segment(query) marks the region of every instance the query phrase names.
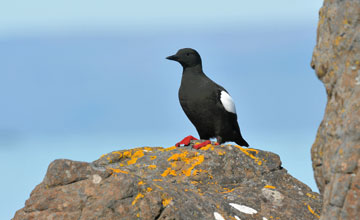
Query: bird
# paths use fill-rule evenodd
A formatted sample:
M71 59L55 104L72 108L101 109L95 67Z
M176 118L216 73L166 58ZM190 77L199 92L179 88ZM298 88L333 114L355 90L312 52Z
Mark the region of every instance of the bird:
M234 102L228 91L212 80L203 72L201 55L194 49L190 48L184 48L179 50L178 50L176 54L166 57L166 59L178 62L183 68L181 83L178 93L180 104L187 117L195 127L199 135L201 140L207 140L192 147L198 149L211 143L210 138L216 138L218 145L230 141L234 142L238 145L248 147L249 145L244 139L241 134L237 119L237 115ZM188 136L176 144L176 146L180 146L181 144L188 145L190 144L190 140L199 140L192 136Z

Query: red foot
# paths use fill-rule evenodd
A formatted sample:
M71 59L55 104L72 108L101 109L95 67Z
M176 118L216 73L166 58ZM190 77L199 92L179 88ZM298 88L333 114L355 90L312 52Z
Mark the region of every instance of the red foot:
M208 140L206 141L205 141L201 143L197 144L192 147L195 149L199 149L209 144L211 144L211 142L212 141Z
M190 141L193 140L198 140L198 139L190 135L186 137L181 141L175 144L176 147L180 147L181 144L183 144L187 146L190 145Z
M218 146L220 144L217 142L215 142L215 145Z

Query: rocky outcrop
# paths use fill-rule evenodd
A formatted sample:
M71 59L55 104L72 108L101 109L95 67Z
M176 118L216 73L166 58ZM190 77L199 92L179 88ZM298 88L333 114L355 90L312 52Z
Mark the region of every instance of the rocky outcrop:
M321 219L358 219L360 215L360 177L359 173L360 157L360 0L325 0L319 14L320 18L318 26L317 41L313 55L312 66L316 71L318 78L324 83L328 98L324 119L319 127L316 139L311 151L316 181L319 189L323 196L324 201Z
M14 220L33 219L136 219L214 219L218 220L227 219L257 219L261 220L284 219L318 219L321 209L321 199L317 193L312 192L310 188L287 173L286 169L282 168L279 156L270 152L230 145L224 145L218 146L208 145L198 151L189 147L152 148L146 147L112 152L91 163L78 162L67 160L56 160L50 164L44 180L32 192L24 207L16 212Z

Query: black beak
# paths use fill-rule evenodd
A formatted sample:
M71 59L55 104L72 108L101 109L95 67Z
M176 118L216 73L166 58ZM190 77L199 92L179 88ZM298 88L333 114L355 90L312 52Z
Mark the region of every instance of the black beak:
M176 61L178 61L178 57L175 55L170 56L166 57L166 59Z

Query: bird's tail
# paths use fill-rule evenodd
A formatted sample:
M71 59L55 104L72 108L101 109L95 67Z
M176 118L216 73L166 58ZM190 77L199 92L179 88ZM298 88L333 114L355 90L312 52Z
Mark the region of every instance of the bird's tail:
M241 137L239 138L235 141L238 145L246 147L249 147L249 144Z

